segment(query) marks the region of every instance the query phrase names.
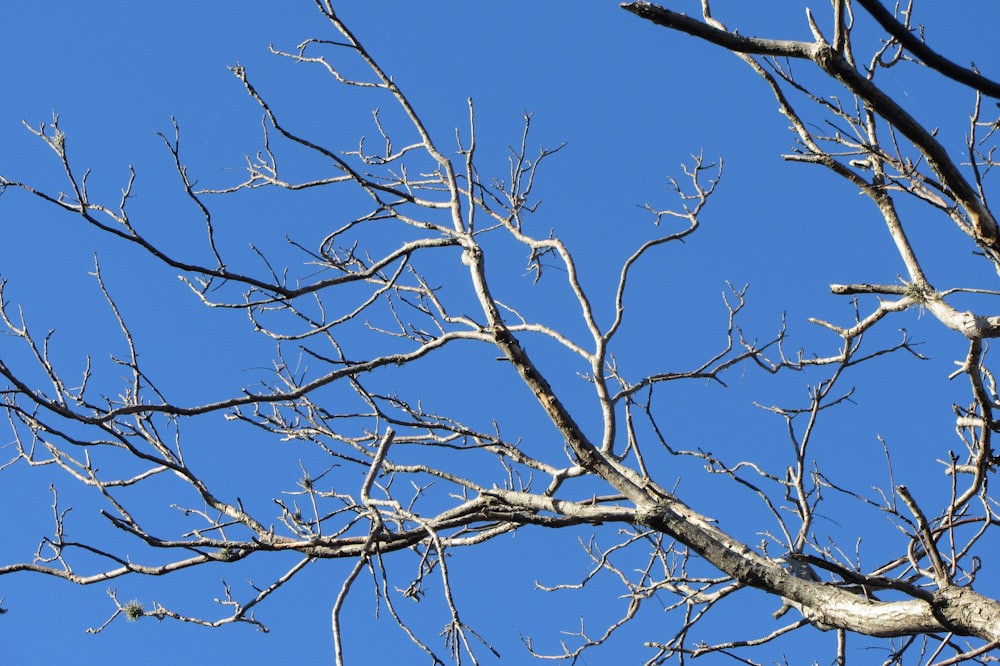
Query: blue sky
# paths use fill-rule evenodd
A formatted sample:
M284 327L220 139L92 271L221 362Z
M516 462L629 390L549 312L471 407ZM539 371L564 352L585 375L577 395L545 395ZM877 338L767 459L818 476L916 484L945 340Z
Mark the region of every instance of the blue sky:
M722 343L725 283L751 284L744 327L749 337L771 337L787 312L790 348L828 355L838 342L807 324L807 316L850 322L851 304L827 293L830 282L893 282L903 268L874 208L825 172L780 160L793 141L764 86L732 55L640 21L605 0L566 5L519 0L501 3L342 2L342 16L410 98L441 145L454 146L454 127L467 128L467 97L475 101L480 173L504 176L508 146L519 142L524 112L533 113L530 145L567 146L541 169L539 227L553 227L575 253L605 321L618 265L651 232L643 204L665 207L674 203L666 183L694 153L726 158L722 185L691 240L663 251L637 274L645 281L629 303L641 311L618 358L640 371L645 363L683 369ZM184 157L201 185L220 187L237 182L244 155L260 149L260 111L226 67L240 63L290 126L346 151L371 130L369 110L391 104L365 91L345 90L312 69L268 54L267 45L290 50L307 37L333 37L311 2L8 3L0 35L8 64L0 75L5 92L0 111L0 174L58 191L62 181L52 152L20 125L49 121L57 111L74 166L91 169L91 191L113 201L135 166L135 209L152 235L173 248L200 252L199 220L178 192L176 175L157 132L172 133L171 117L181 126ZM129 320L163 389L187 403L218 398L268 365L274 345L248 335L242 316L206 315L170 271L13 191L0 197L0 274L8 280L7 301L20 305L35 331L56 329L53 356L76 374L84 357L123 353L114 322L90 274L98 252L105 281ZM0 620L4 664L137 659L157 665L193 658L256 662L275 657L330 661L329 609L351 562L332 561L317 564L257 611L271 634L236 625L213 631L169 622L116 623L96 638L83 631L102 622L111 609L102 584L82 588L28 574L0 578L0 594L9 610ZM922 364L901 356L856 371L853 401L824 423L815 455L829 474L864 490L886 482L878 434L897 450L895 478L938 499L947 489L935 460L956 446L950 405L969 401L966 389L945 380L965 351L964 341L913 311L882 328L887 341L905 326L932 360ZM518 632L550 648L586 614L589 628L614 615L617 590L610 582L586 594L545 595L532 590L534 583L574 583L589 569L573 534L523 532L456 555L451 563L467 619L514 664L525 658ZM750 446L765 461L788 455L782 422L751 404L805 404L810 373L772 378L748 368L729 373L730 390L700 384L665 389L664 418L678 447L738 456ZM97 533L124 544L70 480L49 470L5 470L0 495L7 525L0 563L29 559L51 523L49 483L56 483L64 506L72 505L73 539ZM306 194L263 193L218 202L225 238L248 260L247 241L269 248L291 235L308 246L328 231L347 201ZM298 472L298 455L258 436L212 422L188 426L208 475L245 499L259 486L263 505ZM121 600L157 601L211 613L219 579L267 581L292 561L279 558L234 573L213 569L162 579L113 581ZM664 458L661 483L678 479L683 497L752 544L771 528L718 478L698 475L696 467ZM944 221L917 209L912 232L935 286L993 286L991 270L967 261L970 249ZM900 67L885 84L917 112L953 143L961 142L968 100ZM348 655L374 664L419 658L385 617L375 622L370 598L358 593L350 614ZM810 35L800 3L717 3L716 15L747 34L806 39ZM529 439L547 428L539 413L514 398L485 402L481 389L456 386L444 371L427 393L488 421L496 404L523 410L519 426ZM928 37L959 61L989 62L990 37L964 39L967 22L927 9ZM615 645L615 663L635 663L647 654L641 641L669 638L672 617L648 610ZM829 532L851 548L860 534L877 554L887 527L878 514L857 521L832 497ZM744 637L777 627L769 616L778 603L750 592L712 627L719 631L735 618L746 623ZM830 655L835 637L808 629L775 649L797 664L820 648ZM445 620L433 598L411 612L430 643ZM574 326L555 300L534 303L560 324ZM525 292L528 279L516 263L509 273L511 294ZM582 663L610 663L610 654L597 651ZM0 352L7 361L17 347L5 340ZM825 1L815 12L822 22L830 11ZM985 570L982 587L998 586Z

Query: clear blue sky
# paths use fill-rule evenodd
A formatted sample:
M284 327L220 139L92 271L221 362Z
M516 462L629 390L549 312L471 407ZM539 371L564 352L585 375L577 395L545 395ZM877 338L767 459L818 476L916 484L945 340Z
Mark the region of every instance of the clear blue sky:
M745 328L749 337L768 338L787 312L790 348L827 355L837 343L805 322L810 315L848 323L851 304L827 293L830 282L893 282L902 269L875 209L820 169L781 162L793 140L767 91L743 64L727 53L640 21L609 0L548 4L521 0L498 3L340 2L345 20L408 94L442 145L453 145L454 127L467 127L467 97L475 101L481 173L504 177L507 145L519 142L524 110L534 113L531 145L568 146L542 170L539 226L553 227L577 254L606 317L618 264L651 230L641 204L665 207L674 203L666 184L693 152L726 159L722 185L692 240L664 252L640 274L647 284L631 298L645 310L645 326L618 355L639 371L646 362L684 369L720 343L725 282L751 285ZM176 175L156 131L171 133L171 116L181 124L184 158L201 185L220 186L237 182L244 155L260 148L260 112L226 67L240 62L290 125L337 148L352 149L361 133L371 134L369 109L390 104L364 91L344 91L316 71L267 54L268 43L290 51L306 37L334 37L311 1L196 3L6 3L0 37L6 53L0 114L0 173L58 191L62 184L53 153L21 126L50 120L58 112L74 166L92 169L91 190L114 202L132 163L137 171L136 207L149 229L171 247L199 246L198 219L178 195ZM0 274L36 332L56 328L54 356L76 374L84 357L123 353L112 320L89 274L97 251L106 279L166 390L190 403L222 397L232 381L253 382L274 347L244 335L240 317L206 320L172 273L14 191L0 197ZM262 663L267 659L331 661L329 610L350 561L330 561L315 566L258 610L268 636L242 625L210 630L168 622L116 623L98 637L83 634L111 612L103 584L84 588L27 574L0 579L6 614L0 618L0 664L215 661ZM895 481L916 488L941 474L933 460L955 447L950 404L967 402L966 387L945 382L965 344L914 312L883 328L888 339L905 326L932 359L922 364L901 357L856 373L854 400L826 422L816 454L827 473L847 483L866 470L859 492L887 482L880 465L879 433L898 451ZM512 664L526 660L518 632L555 647L559 631L576 631L582 612L594 630L615 613L618 590L609 583L601 594L553 596L531 591L534 583L575 583L589 569L575 535L522 530L516 537L454 554L463 612ZM765 377L751 368L729 374L730 391L698 385L669 398L664 419L677 446L735 456L750 447L784 457L788 446L780 420L752 407L752 402L806 404L806 386L821 376ZM103 533L121 543L64 474L13 469L0 474L0 498L5 524L0 563L28 559L51 525L49 483L57 483L64 507L74 503L69 538ZM309 245L338 222L336 205L308 192L299 199L264 194L222 205L227 233L265 245L290 235ZM237 452L219 443L230 432L216 424L191 429L203 442L208 475L236 471L225 483L247 497L256 484L279 487L297 472L297 458L256 440ZM222 576L237 588L246 577L265 585L290 559L232 572L216 569L157 580L117 579L119 599L157 600L210 613ZM352 602L347 655L368 663L423 663L389 621L374 621L371 599L359 593ZM914 240L935 251L926 266L937 286L991 286L989 271L965 268L969 251L941 218L917 223ZM746 34L805 39L809 35L802 3L718 3L716 14ZM961 142L967 98L953 99L902 68L887 85L932 124L949 120L944 135ZM701 477L681 495L751 544L773 525L747 521L728 485ZM993 63L991 32L969 40L967 20L927 13L928 38L962 62ZM583 663L637 663L646 653L640 642L671 637L674 617L648 611L610 652L587 653ZM849 514L830 515L830 532L851 549L858 533L876 545L887 527L877 515L856 529ZM738 638L775 628L775 602L749 593L731 617L759 616ZM819 650L832 655L835 636L807 629L781 648L795 664ZM431 601L418 623L431 643L445 619ZM489 419L488 400L470 399L468 407ZM528 410L525 432L546 426ZM660 477L667 485L683 471L664 468ZM980 591L1000 588L986 570ZM997 26L996 8L977 25ZM0 355L9 359L17 347L5 340ZM909 447L940 452L906 457ZM825 21L829 2L815 10ZM947 490L938 482L928 497Z

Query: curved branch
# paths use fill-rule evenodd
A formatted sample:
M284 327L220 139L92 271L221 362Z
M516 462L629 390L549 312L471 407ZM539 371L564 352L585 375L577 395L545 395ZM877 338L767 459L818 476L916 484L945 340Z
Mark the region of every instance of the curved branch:
M951 79L979 91L992 98L1000 99L1000 83L983 76L977 72L960 66L931 49L926 43L914 35L908 27L898 22L892 14L884 8L879 0L853 0L864 8L882 27L906 49L919 58L925 65Z

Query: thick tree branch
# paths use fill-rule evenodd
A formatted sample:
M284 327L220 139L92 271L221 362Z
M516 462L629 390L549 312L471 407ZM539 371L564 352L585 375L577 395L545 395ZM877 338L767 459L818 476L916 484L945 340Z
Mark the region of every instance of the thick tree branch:
M933 50L908 27L898 22L891 12L886 9L879 0L853 0L863 8L891 35L906 49L922 61L925 65L954 80L996 99L1000 99L1000 84L974 71L960 66Z

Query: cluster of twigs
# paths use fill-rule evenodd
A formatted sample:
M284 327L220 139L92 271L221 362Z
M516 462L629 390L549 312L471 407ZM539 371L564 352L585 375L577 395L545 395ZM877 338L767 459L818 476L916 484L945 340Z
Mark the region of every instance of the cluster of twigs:
M850 325L814 320L840 340L837 353L821 357L784 354L784 328L763 343L744 335L738 323L746 290L731 288L725 300L729 320L717 352L682 369L621 367L613 354L626 318L643 314L625 306L635 267L695 232L723 168L696 155L675 187L677 208L650 208L657 233L634 250L618 271L610 321L602 321L569 248L553 232L533 226L538 169L556 150L529 151L530 115L503 179L484 180L477 167L474 108L454 150L437 143L403 90L380 66L327 2L316 3L339 37L309 40L278 56L320 67L341 85L377 89L395 101L398 120L373 115L381 149L332 150L287 125L240 65L231 69L264 114L263 149L246 159L245 180L219 188L198 188L182 159L179 128L164 138L185 193L204 221L210 262L200 262L151 240L129 210L135 173L114 204L91 200L85 174L74 165L58 120L28 128L54 152L68 183L58 194L3 177L0 187L24 191L174 268L205 306L246 312L253 331L277 343L273 375L212 402L189 404L167 398L147 374L132 333L95 266L95 274L129 352L114 362L128 377L115 396L90 365L78 382L54 361L48 343L1 296L3 322L37 366L28 373L0 356L4 403L17 453L2 467L8 474L23 466L56 466L103 499L105 520L156 555L148 563L115 547L66 539L68 516L53 489L53 527L31 561L0 566L0 575L29 570L88 585L132 574L160 575L210 563L238 566L278 552L297 553L297 562L266 585L238 591L224 583L223 617L205 618L157 604L120 603L112 590L113 619L168 618L212 626L244 621L266 629L253 613L268 596L319 559L346 558L355 562L332 605L332 623L337 664L345 661L341 611L367 570L388 611L413 643L437 662L477 658L490 640L464 621L445 555L530 525L613 534L614 545L582 544L594 567L582 581L543 589L583 588L598 575L621 581L625 603L620 617L595 633L582 626L555 654L525 644L538 657L570 659L607 642L653 598L681 618L669 637L652 628L650 663L754 647L808 627L840 631L840 660L850 632L893 638L895 659L914 647L930 662L951 650L947 663L978 657L1000 640L1000 603L971 589L983 556L978 547L997 521L987 482L997 462L990 442L998 388L984 360L985 340L1000 334L1000 317L954 309L948 297L971 289L937 290L924 272L895 201L912 197L955 224L987 259L1000 266L1000 234L983 192L998 121L985 118L981 95L996 96L998 84L942 58L913 32L911 7L892 16L874 0L834 0L832 40L809 14L813 42L757 38L728 29L712 15L706 0L700 20L642 1L623 6L637 16L718 45L740 56L773 92L798 141L788 160L821 165L852 184L878 207L908 273L902 284L835 284L832 291L860 299ZM950 500L933 511L903 485L870 493L813 468L816 422L852 394L843 379L854 367L895 351L919 355L905 335L895 344L870 349L861 339L885 318L918 307L968 339L967 355L955 374L970 382L971 403L956 410L957 432L967 451L944 461ZM725 371L748 363L770 372L825 372L803 407L766 407L785 420L791 458L737 460L671 445L655 399L659 385L691 379L722 383ZM264 251L256 251L264 270L240 268L216 230L212 199L264 188L352 188L368 197L369 210L337 225L312 250L299 245L309 272L279 267ZM313 447L296 486L273 498L270 510L220 489L186 455L181 420L219 415L279 440ZM877 84L881 70L916 62L977 92L965 155L955 156ZM757 497L773 521L760 527L762 545L751 548L688 506L645 461L663 455L693 459ZM907 548L889 561L865 563L817 537L816 519L826 491L886 513L907 536ZM771 594L802 615L760 637L709 644L697 632L716 606L750 586ZM485 402L512 384L526 390L551 427L527 443L517 432L515 414L481 415L426 402L419 385L433 381L466 384ZM399 600L420 598L436 583L446 606L445 655L409 625ZM170 481L188 528L180 533L161 532L129 489ZM543 299L517 302L502 277L510 242L520 248ZM881 48L864 63L854 54L855 4L888 31ZM279 167L279 145L322 157L330 170L309 180L292 180ZM499 361L490 377L470 377L449 355L468 345ZM798 83L789 62L810 60L838 86L838 96ZM562 350L568 359L558 373L528 352L528 342ZM401 550L416 554L418 566L402 587L391 556ZM564 374L586 383L590 399L572 404L563 396ZM343 58L361 59L368 78L350 78L341 65ZM582 413L600 413L600 429L591 435L579 423ZM558 293L560 316L554 319L536 304ZM106 566L83 574L74 559L82 553Z

